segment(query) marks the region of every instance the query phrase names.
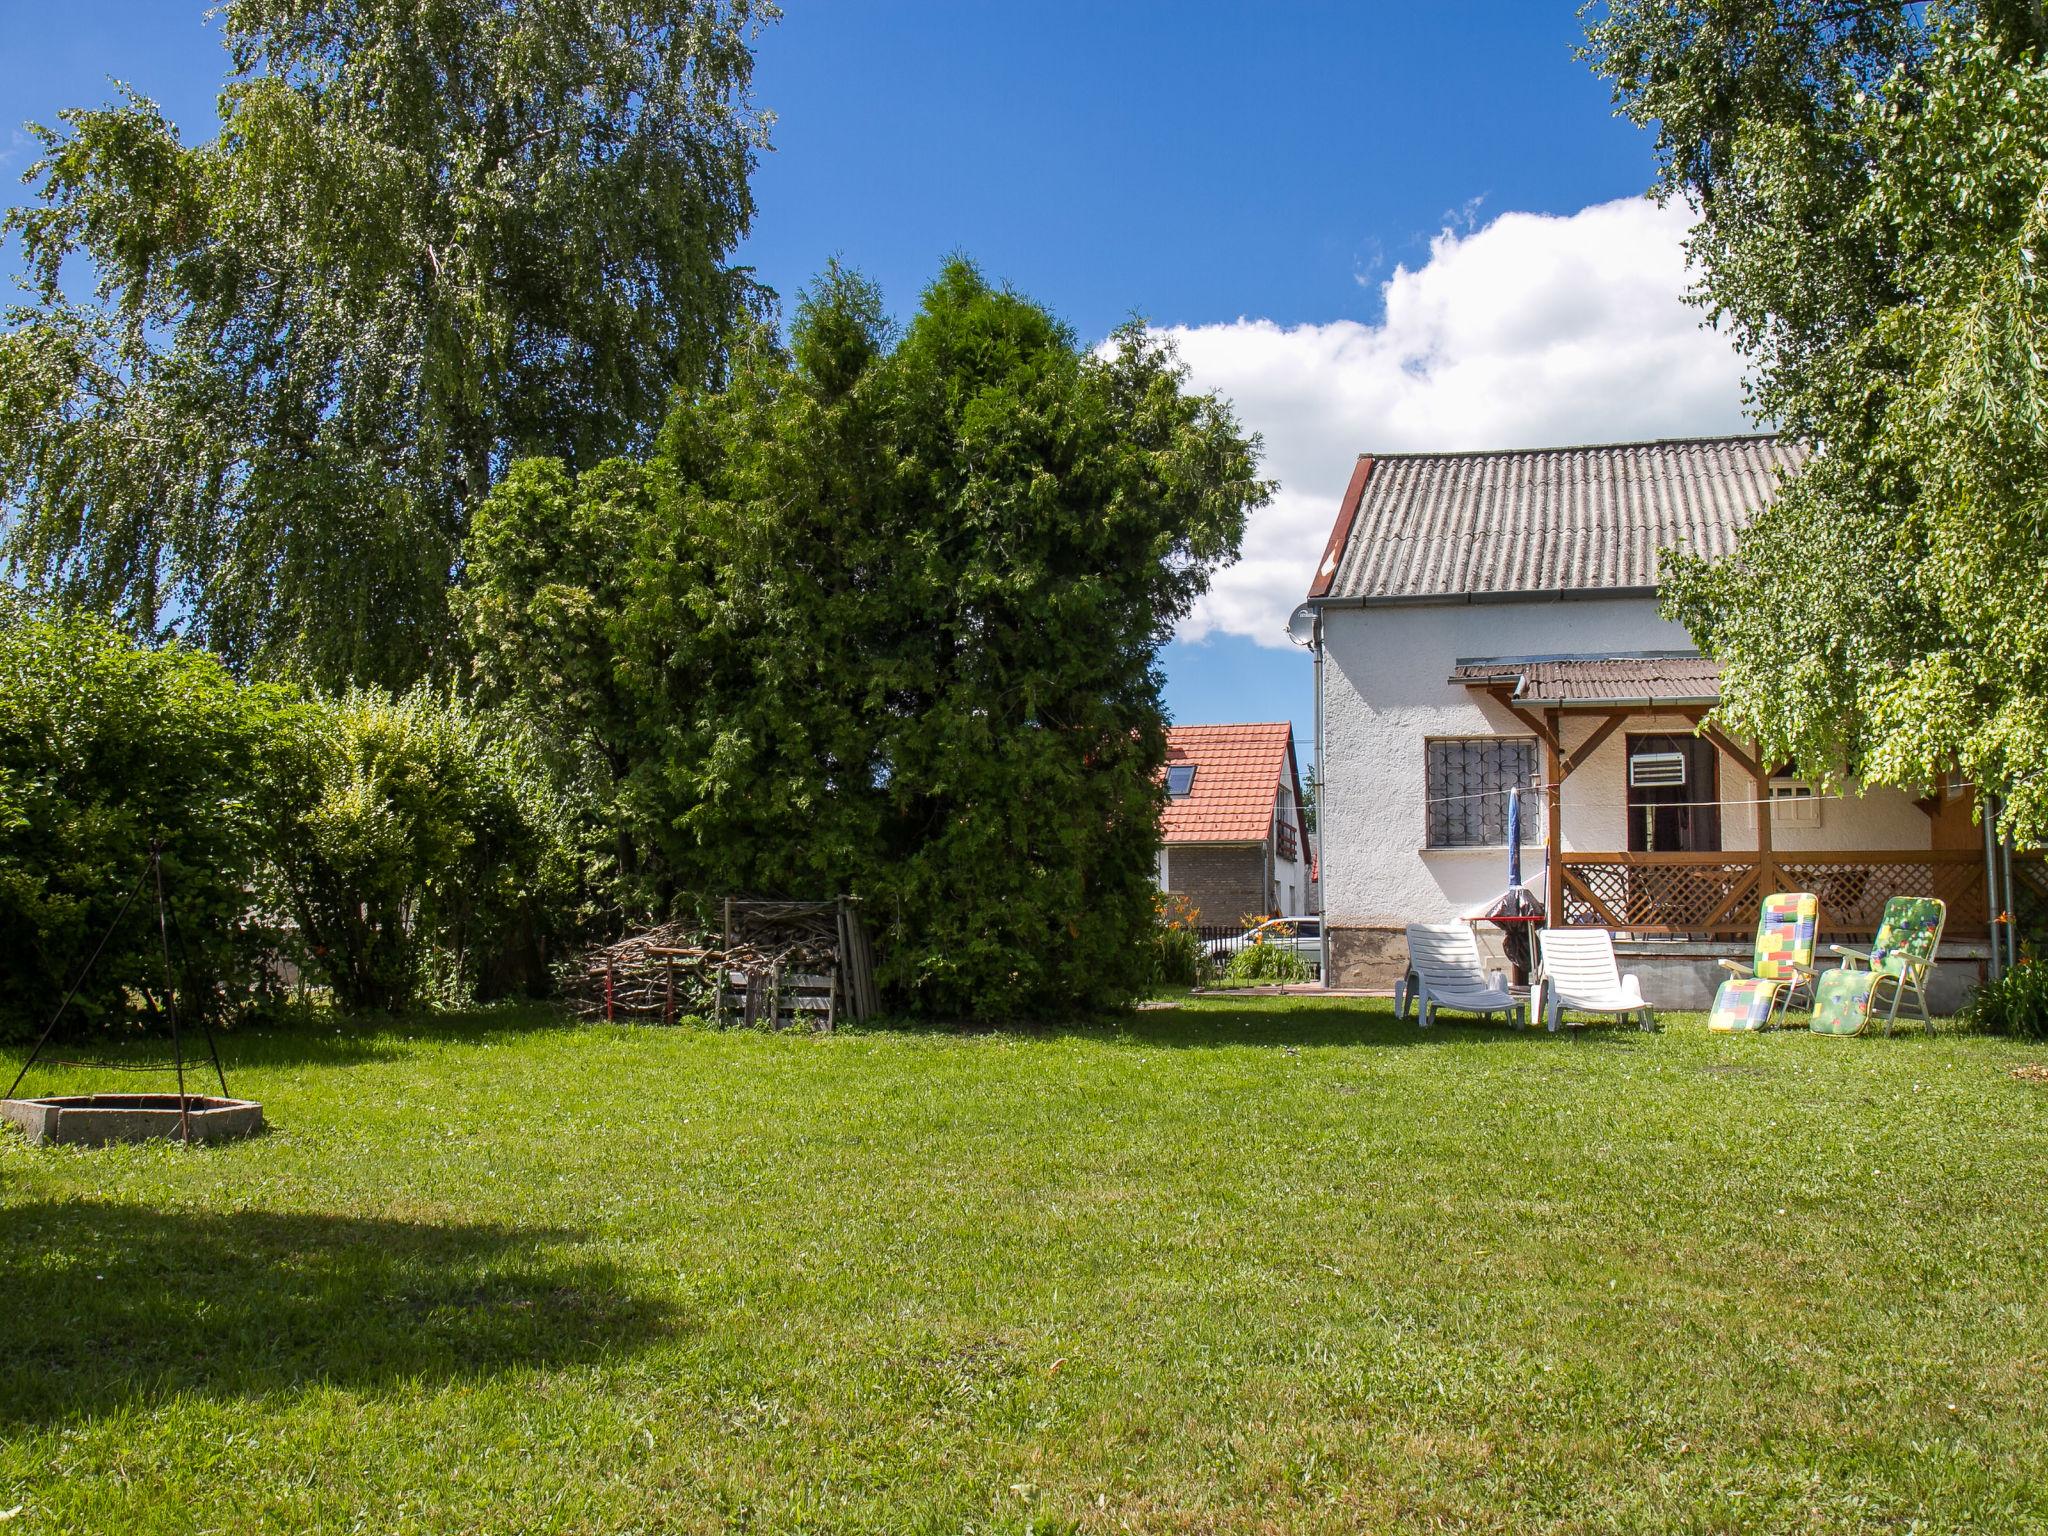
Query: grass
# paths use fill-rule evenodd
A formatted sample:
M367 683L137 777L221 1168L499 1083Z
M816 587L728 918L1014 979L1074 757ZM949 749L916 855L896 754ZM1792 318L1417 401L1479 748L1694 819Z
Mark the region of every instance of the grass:
M563 1024L543 1013L232 1038L231 1085L265 1100L274 1133L231 1148L33 1149L0 1137L0 1514L5 1532L1015 1532L2048 1530L2048 1222L2048 1087L2012 1077L2042 1046L1977 1038L1716 1037L1683 1017L1658 1036L1602 1029L1574 1039L1453 1024L1422 1035L1373 1002L1214 998L1099 1028L970 1034L888 1029L821 1039Z

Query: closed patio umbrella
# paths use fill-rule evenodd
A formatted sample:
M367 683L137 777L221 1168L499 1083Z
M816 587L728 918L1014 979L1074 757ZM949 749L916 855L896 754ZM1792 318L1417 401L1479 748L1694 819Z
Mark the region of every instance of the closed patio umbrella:
M1503 948L1511 968L1511 979L1515 985L1525 985L1533 956L1531 929L1543 922L1546 914L1542 898L1522 883L1520 789L1509 791L1507 822L1508 861L1507 887L1503 894L1467 916L1468 920L1490 921L1504 933Z

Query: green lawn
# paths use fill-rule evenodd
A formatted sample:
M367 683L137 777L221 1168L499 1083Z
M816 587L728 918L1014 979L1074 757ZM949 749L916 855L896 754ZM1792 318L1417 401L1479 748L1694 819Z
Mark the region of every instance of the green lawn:
M242 1035L228 1042L233 1087L265 1100L274 1133L234 1147L38 1151L0 1137L0 1516L0 1531L798 1532L2048 1530L2048 1088L2011 1075L2048 1048L1970 1038L1715 1037L1685 1017L1657 1036L1603 1029L1573 1039L1452 1024L1423 1036L1375 1003L1230 999L1141 1014L1125 1026L994 1034L877 1031L817 1039L635 1027L572 1028L530 1013L382 1029Z

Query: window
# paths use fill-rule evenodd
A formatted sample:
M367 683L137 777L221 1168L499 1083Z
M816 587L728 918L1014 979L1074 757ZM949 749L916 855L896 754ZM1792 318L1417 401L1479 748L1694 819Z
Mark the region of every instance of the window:
M1428 846L1432 848L1506 846L1509 790L1531 787L1535 781L1535 743L1528 738L1487 738L1432 740L1425 743ZM1521 839L1526 845L1538 841L1542 809L1535 796L1525 796L1522 804Z
M1771 816L1774 826L1817 827L1821 824L1820 800L1812 783L1776 778L1769 786Z
M1167 787L1169 796L1173 798L1184 798L1190 794L1196 765L1188 763L1170 764L1167 771Z
M1276 812L1274 827L1274 845L1275 857L1283 862L1299 863L1299 847L1296 822L1290 814L1283 810Z

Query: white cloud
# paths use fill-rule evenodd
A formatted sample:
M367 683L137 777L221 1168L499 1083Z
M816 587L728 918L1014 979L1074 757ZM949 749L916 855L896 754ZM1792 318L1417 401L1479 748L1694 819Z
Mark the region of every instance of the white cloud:
M1681 299L1689 281L1681 244L1690 220L1685 210L1633 199L1590 207L1565 218L1508 212L1468 234L1447 229L1432 242L1429 261L1414 271L1401 266L1383 286L1385 317L1377 326L1345 321L1288 328L1260 320L1166 329L1192 371L1192 384L1232 399L1244 425L1265 435L1265 474L1281 483L1272 503L1252 517L1240 563L1224 573L1179 632L1185 641L1225 632L1283 648L1286 619L1305 592L1358 453L1550 446L1743 431L1741 364L1726 339L1702 327L1700 313Z

